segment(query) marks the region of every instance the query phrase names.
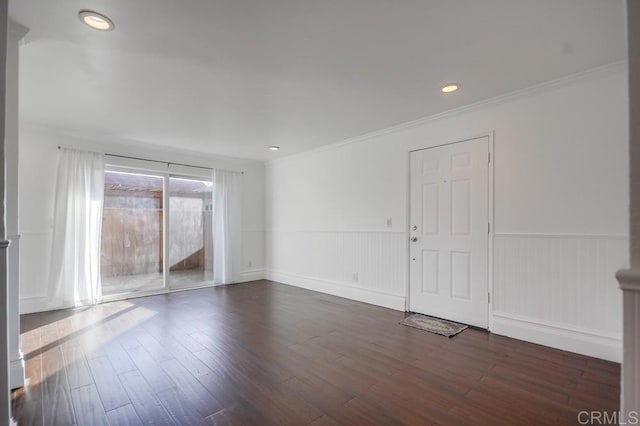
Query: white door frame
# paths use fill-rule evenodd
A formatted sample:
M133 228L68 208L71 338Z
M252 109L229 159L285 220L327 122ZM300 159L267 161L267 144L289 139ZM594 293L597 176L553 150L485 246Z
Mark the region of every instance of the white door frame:
M478 135L422 147L410 149L407 153L406 157L407 171L406 176L407 182L406 189L407 199L405 240L406 248L406 267L407 275L405 293L405 311L409 313L410 305L410 283L411 279L410 270L410 242L411 188L411 173L410 160L412 152L470 141L480 138L488 137L488 148L490 159L488 166L488 213L489 229L487 243L487 283L489 298L487 314L488 318L488 330L492 330L493 326L494 280L494 254L493 250L494 244L494 141L494 131L489 131Z

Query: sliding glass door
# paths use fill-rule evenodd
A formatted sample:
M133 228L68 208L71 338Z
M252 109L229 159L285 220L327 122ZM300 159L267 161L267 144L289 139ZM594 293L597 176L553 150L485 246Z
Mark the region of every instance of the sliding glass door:
M101 243L101 274L104 296L126 295L203 286L213 284L213 210L213 186L210 179L114 169L105 172L105 188Z
M164 177L159 175L112 171L106 171L101 246L101 276L104 295L109 295L161 289L164 288L163 261L164 222L163 218L164 206Z
M205 285L213 280L212 268L213 260L212 203L212 182L208 180L178 177L169 177L169 264L169 285L171 289L186 288Z

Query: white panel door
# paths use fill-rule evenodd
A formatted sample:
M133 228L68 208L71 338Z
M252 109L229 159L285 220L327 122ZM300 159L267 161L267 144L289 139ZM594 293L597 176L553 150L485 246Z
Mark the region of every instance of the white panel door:
M488 301L489 145L488 136L477 139L411 152L410 214L410 310L417 312L484 328L488 327Z

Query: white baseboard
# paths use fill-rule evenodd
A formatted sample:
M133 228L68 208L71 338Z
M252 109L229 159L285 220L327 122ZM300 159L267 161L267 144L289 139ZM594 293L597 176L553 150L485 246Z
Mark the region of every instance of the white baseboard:
M622 339L618 337L605 335L596 331L587 330L560 324L550 323L500 312L493 312L492 317L492 323L491 332L497 334L559 349L620 363L622 359Z
M19 388L24 386L25 382L25 374L24 361L22 352L21 351L18 359L11 360L10 365L10 372L9 370L10 378L10 388L11 390Z
M278 271L266 270L265 275L266 279L285 284L358 301L401 311L405 311L405 296L367 288L345 283L302 276Z
M246 270L241 272L240 275L240 281L238 282L247 282L252 281L261 280L265 278L265 270L263 269L257 269L253 270Z
M28 297L20 298L20 315L25 314L46 311L54 309L49 306L47 302L48 298L45 296L37 296L33 297Z

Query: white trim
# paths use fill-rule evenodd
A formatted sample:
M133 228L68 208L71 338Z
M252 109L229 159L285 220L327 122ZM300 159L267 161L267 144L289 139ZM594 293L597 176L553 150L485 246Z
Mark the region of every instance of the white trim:
M633 269L627 269L619 270L616 274L616 279L618 280L620 288L624 291L636 292L640 292L640 269L635 268Z
M24 363L20 349L20 314L19 310L20 272L20 234L7 236L12 243L9 250L8 278L9 292L8 290L9 300L8 318L9 326L9 382L11 390L24 386L25 375L24 368Z
M16 389L24 386L25 382L25 371L23 353L19 350L19 357L10 361L9 369L10 385L10 389Z
M476 136L462 138L458 138L446 139L433 145L423 146L425 145L411 146L408 150L408 152L411 153L430 149L443 147L453 145L460 143L475 141L475 140L483 138L490 138L492 132L490 131L478 133Z
M406 296L368 288L347 283L321 279L277 271L270 270L266 270L265 275L268 280L323 293L358 301L388 308L404 312Z
M622 357L622 336L609 335L601 332L559 323L554 323L502 312L493 312L493 324L492 333L572 352L621 363Z
M253 270L246 270L241 272L240 275L240 281L237 282L239 283L254 281L261 280L265 278L265 270L263 269L255 269Z
M398 234L403 235L407 232L405 231L394 229L334 229L292 228L271 228L273 229L268 229L264 232L277 233L277 232L290 233L322 233L326 234L331 233L362 234Z
M405 239L406 261L406 271L405 294L405 301L404 312L410 312L411 274L411 241L410 243L411 234L411 156L412 151L408 150L406 154L405 173L406 206L405 213L405 219L407 226L404 233Z
M493 327L493 309L495 297L494 286L494 236L495 232L494 199L494 164L495 160L494 143L495 131L491 131L488 136L489 138L489 155L488 178L488 214L489 230L487 244L487 289L489 299L487 305L487 313L488 317L487 326L490 331Z
M418 119L393 126L352 138L324 145L298 153L266 161L267 168L272 164L301 158L322 152L339 148L348 145L367 141L374 138L413 128L431 122L445 118L451 117L516 100L524 97L542 93L580 81L621 72L626 72L628 61L622 60L573 74L494 97L457 108L427 116Z
M466 142L474 141L483 138L488 138L488 153L490 161L488 161L488 206L487 219L490 225L487 240L487 290L489 294L489 300L486 313L487 323L487 329L490 330L492 326L492 309L494 297L493 296L493 260L494 256L493 247L494 223L494 157L494 130L473 137L469 137L455 141L450 141L428 147L415 149L410 149L407 154L408 161L407 170L407 220L408 227L410 226L411 206L411 170L410 163L411 153L413 152ZM405 311L410 312L410 307L411 263L411 249L409 241L410 233L408 228L406 232L407 242L407 274Z
M640 270L637 266L630 269L620 270L615 274L623 294L623 353L624 357L622 367L622 397L621 403L623 412L627 413L640 406L640 322L638 321L640 316Z
M48 306L47 305L48 298L45 296L32 296L28 297L20 297L20 315L24 314L47 311L56 309Z
M515 238L566 238L589 239L605 239L628 240L629 236L621 234L594 234L560 233L526 233L504 232L495 232L494 237Z

